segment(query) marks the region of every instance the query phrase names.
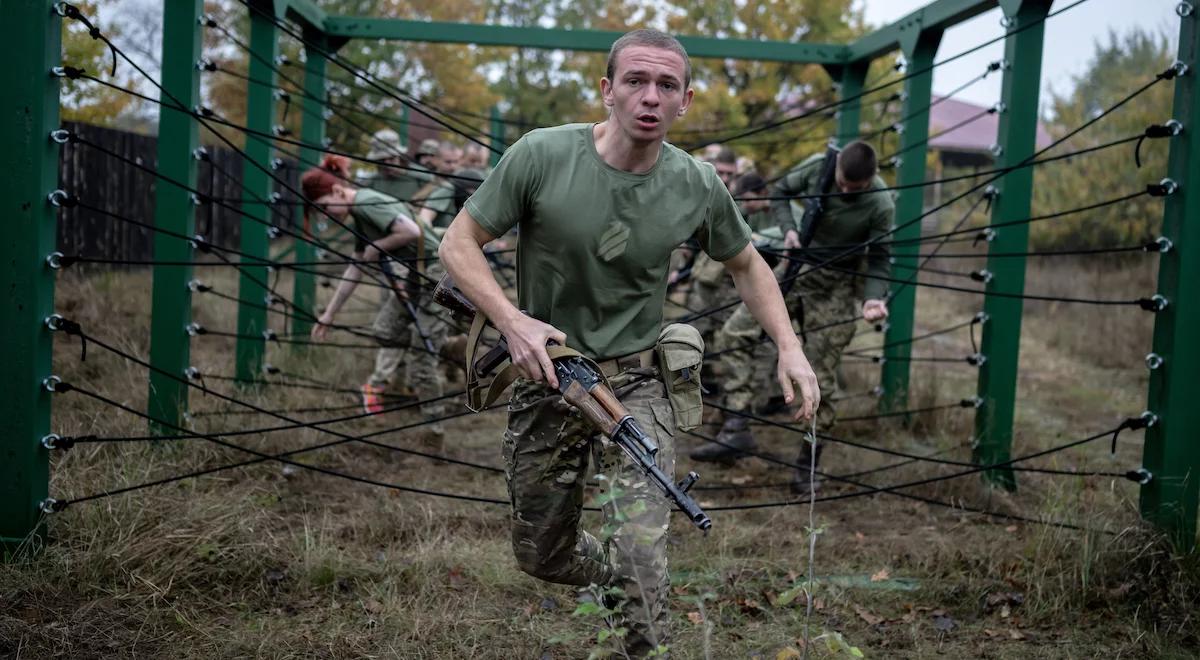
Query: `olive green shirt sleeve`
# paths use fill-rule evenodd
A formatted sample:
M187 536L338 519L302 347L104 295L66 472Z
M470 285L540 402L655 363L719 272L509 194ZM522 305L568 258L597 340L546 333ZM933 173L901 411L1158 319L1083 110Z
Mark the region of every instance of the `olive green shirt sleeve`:
M881 238L889 233L894 222L895 206L890 201L871 215L868 238L871 242L867 249L866 280L864 286L864 300L884 299L888 290L888 280L891 272L890 255L888 247Z
M751 230L742 217L736 203L731 196L726 187L716 176L714 171L707 217L695 236L704 252L715 261L726 261L741 252L751 240Z
M476 222L493 237L501 236L518 224L521 219L529 215L530 207L538 186L540 165L527 138L522 138L508 148L494 170L465 203L464 207Z
M822 157L810 157L782 178L771 190L771 197L782 197L807 194L812 194L813 190L817 184L815 180ZM799 231L798 221L793 212L790 199L772 199L770 209L775 223L784 235L791 230Z
M357 219L375 228L381 234L386 234L394 220L398 217L408 215L408 209L396 200L368 188L360 188L356 194L354 204L351 209L352 215Z

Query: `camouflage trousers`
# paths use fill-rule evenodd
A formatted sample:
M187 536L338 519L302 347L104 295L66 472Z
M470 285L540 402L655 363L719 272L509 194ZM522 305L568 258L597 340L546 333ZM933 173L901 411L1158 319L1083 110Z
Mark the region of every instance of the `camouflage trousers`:
M831 428L836 420L836 409L833 402L837 389L836 373L844 350L855 334L856 322L845 322L856 316L856 277L853 273L838 272L826 268L803 271L790 294L788 303L794 320L799 324L804 338L804 350L817 378L822 400L818 413L818 424L825 429ZM779 386L775 382L775 348L770 342L759 344L762 328L744 305L739 305L716 334L714 350L718 352L725 351L719 358L723 367L725 406L736 410L749 411L765 397L764 392L776 392ZM754 346L741 350L729 350L745 346Z
M520 380L514 388L503 447L504 461L511 504L512 544L519 569L545 581L581 586L594 585L617 587L622 592L616 625L626 627L625 651L636 658L668 642L668 608L669 586L666 551L670 507L668 501L624 455L621 450L604 439L553 390L541 384ZM674 426L672 410L655 368L631 370L609 381L626 407L659 448L658 466L670 477L674 469ZM600 498L603 521L600 537L580 529L589 459L593 462Z
M383 290L383 302L372 324L372 330L382 347L377 351L374 370L368 380L369 384L379 387L388 386L402 367L406 370L405 382L420 400L433 399L443 396L445 381L437 353L446 342L448 331L447 323L432 311L436 306L432 299L432 291L427 287L423 287L420 294L411 298L415 311L416 322L393 291ZM420 411L426 418L443 416L445 410L444 402L438 401L420 406ZM440 266L435 263L426 268L426 274L436 279L443 275ZM435 352L431 354L425 347L421 332L425 333L433 344ZM431 424L429 429L435 431L441 430L441 424Z
M688 314L706 311L719 305L731 293L730 279L727 275L722 264L711 259L705 254L698 254L694 262L691 285L685 300ZM701 334L708 344L716 330L720 327L721 320L729 312L726 310L720 313L707 315L689 321Z

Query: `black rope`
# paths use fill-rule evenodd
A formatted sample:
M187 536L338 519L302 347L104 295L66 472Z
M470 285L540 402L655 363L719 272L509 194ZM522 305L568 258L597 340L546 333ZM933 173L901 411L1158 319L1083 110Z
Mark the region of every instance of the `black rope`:
M55 511L60 511L72 505L208 474L249 464L253 462L274 461L323 474L361 483L410 493L433 496L447 499L495 504L509 504L508 500L439 491L385 482L292 460L287 456L313 449L295 450L281 454L269 454L222 440L219 436L196 432L164 421L91 391L64 382L56 386L56 392L67 392L74 391L167 428L190 434L218 445L256 456L258 460L232 465L225 465L127 487L69 499L55 501L52 506ZM364 439L350 438L346 441ZM437 460L453 460L443 458Z
M247 162L275 181L277 185L298 197L304 199L303 195L292 187L287 181L277 176L267 167L248 157L246 153L228 138L218 131L212 131L205 118L192 113L200 124L210 129L213 134ZM185 112L190 112L182 102L167 90L141 67L103 35L98 36L112 48L114 52L127 62L152 85L173 102L175 106ZM379 249L372 240L322 209L318 208L327 218L360 240ZM71 6L64 1L63 5ZM379 250L382 254L387 251ZM156 176L162 176L156 172Z
M453 133L483 147L496 154L502 154L503 150L481 140L422 109L422 105L430 109L434 108L427 103L406 99L388 90L371 74L362 70L355 65L345 63L341 57L321 46L306 39L303 34L294 31L286 24L270 13L245 0L238 0L251 11L272 22L277 28L293 37L305 46L306 51L317 55L334 64L388 96L408 107L421 113ZM473 131L476 127L466 126Z
M685 150L690 151L707 146L709 144L735 141L803 119L811 115L827 111L858 100L870 94L889 88L914 77L928 72L999 42L1042 23L1049 18L1060 14L1082 4L1088 0L1077 0L1074 2L1049 13L1044 17L1017 28L969 49L916 71L908 72L903 76L872 88L865 89L857 94L842 98L835 102L828 103L806 111L796 116L783 119L727 136L717 138L691 146Z
M1077 441L1051 449L1026 455L1003 463L981 466L975 463L929 458L818 433L817 437L822 440L853 447L858 449L936 464L975 468L975 472L1005 467L1014 471L1073 476L1103 476L1124 477L1126 473L1094 472L1090 473L1044 468L1019 467L1011 464L1029 460L1075 447L1113 434L1114 429ZM779 422L745 411L740 411L706 400L705 404L725 413L755 421L765 425L801 434L808 433L806 429L795 425ZM1139 418L1129 418L1117 428L1133 428L1126 425Z
M919 222L926 217L943 209L999 179L1004 174L999 174L983 182L976 184L963 193L954 197L919 214L915 218L894 226L889 230L835 256L831 257L807 270L799 272L787 280L797 278L837 262L853 254L858 253L905 228ZM1092 118L1010 168L1001 168L1008 171L1021 167L1033 166L1039 157L1107 116L1163 80L1174 77L1174 67L1156 75L1154 79L1139 87L1122 99L1099 113L1095 114ZM735 306L738 302L734 302L685 318L685 322L716 313Z
M334 424L376 417L386 414L411 409L434 402L452 399L464 394L462 390L427 399L388 404L378 413L364 412L308 422L220 432L219 435L228 437L248 435L260 435L303 428L309 423L320 425ZM194 439L194 435L110 436L87 435L76 438L68 438L72 444L144 442L172 441ZM435 423L451 417L440 416L386 430L390 433ZM239 412L259 413L255 411L211 411L215 414L229 414ZM306 411L323 412L334 410L326 408L313 408ZM347 407L337 409L362 408L361 403ZM307 412L305 411L289 410L272 412ZM191 417L196 418L200 413L191 413ZM55 446L60 444L56 439Z

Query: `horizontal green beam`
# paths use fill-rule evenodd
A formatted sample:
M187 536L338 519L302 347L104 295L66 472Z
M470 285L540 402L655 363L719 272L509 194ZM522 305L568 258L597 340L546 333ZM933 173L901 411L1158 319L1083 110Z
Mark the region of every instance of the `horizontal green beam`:
M1008 0L936 0L896 21L857 40L849 46L846 58L851 61L874 59L898 49L911 49L922 30L944 30L999 6L1010 4Z
M297 21L306 27L312 29L321 29L329 15L311 0L274 0L274 13L277 18L287 17Z
M473 24L447 22L336 16L329 16L324 23L325 32L331 37L381 39L554 49L581 51L607 52L623 31L577 30ZM687 36L679 36L680 40L691 56L701 58L725 58L751 60L826 64L837 64L846 61L847 47L843 45Z

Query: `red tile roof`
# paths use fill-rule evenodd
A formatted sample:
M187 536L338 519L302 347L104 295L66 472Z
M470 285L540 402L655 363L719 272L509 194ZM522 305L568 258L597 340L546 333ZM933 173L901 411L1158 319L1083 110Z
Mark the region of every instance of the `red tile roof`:
M997 140L998 114L987 114L942 135L937 134L971 118L986 110L987 106L982 106L947 97L933 96L935 104L930 109L930 135L935 136L928 142L931 149L950 151L987 152ZM1037 145L1040 149L1051 143L1052 139L1045 127L1039 123L1037 135Z

